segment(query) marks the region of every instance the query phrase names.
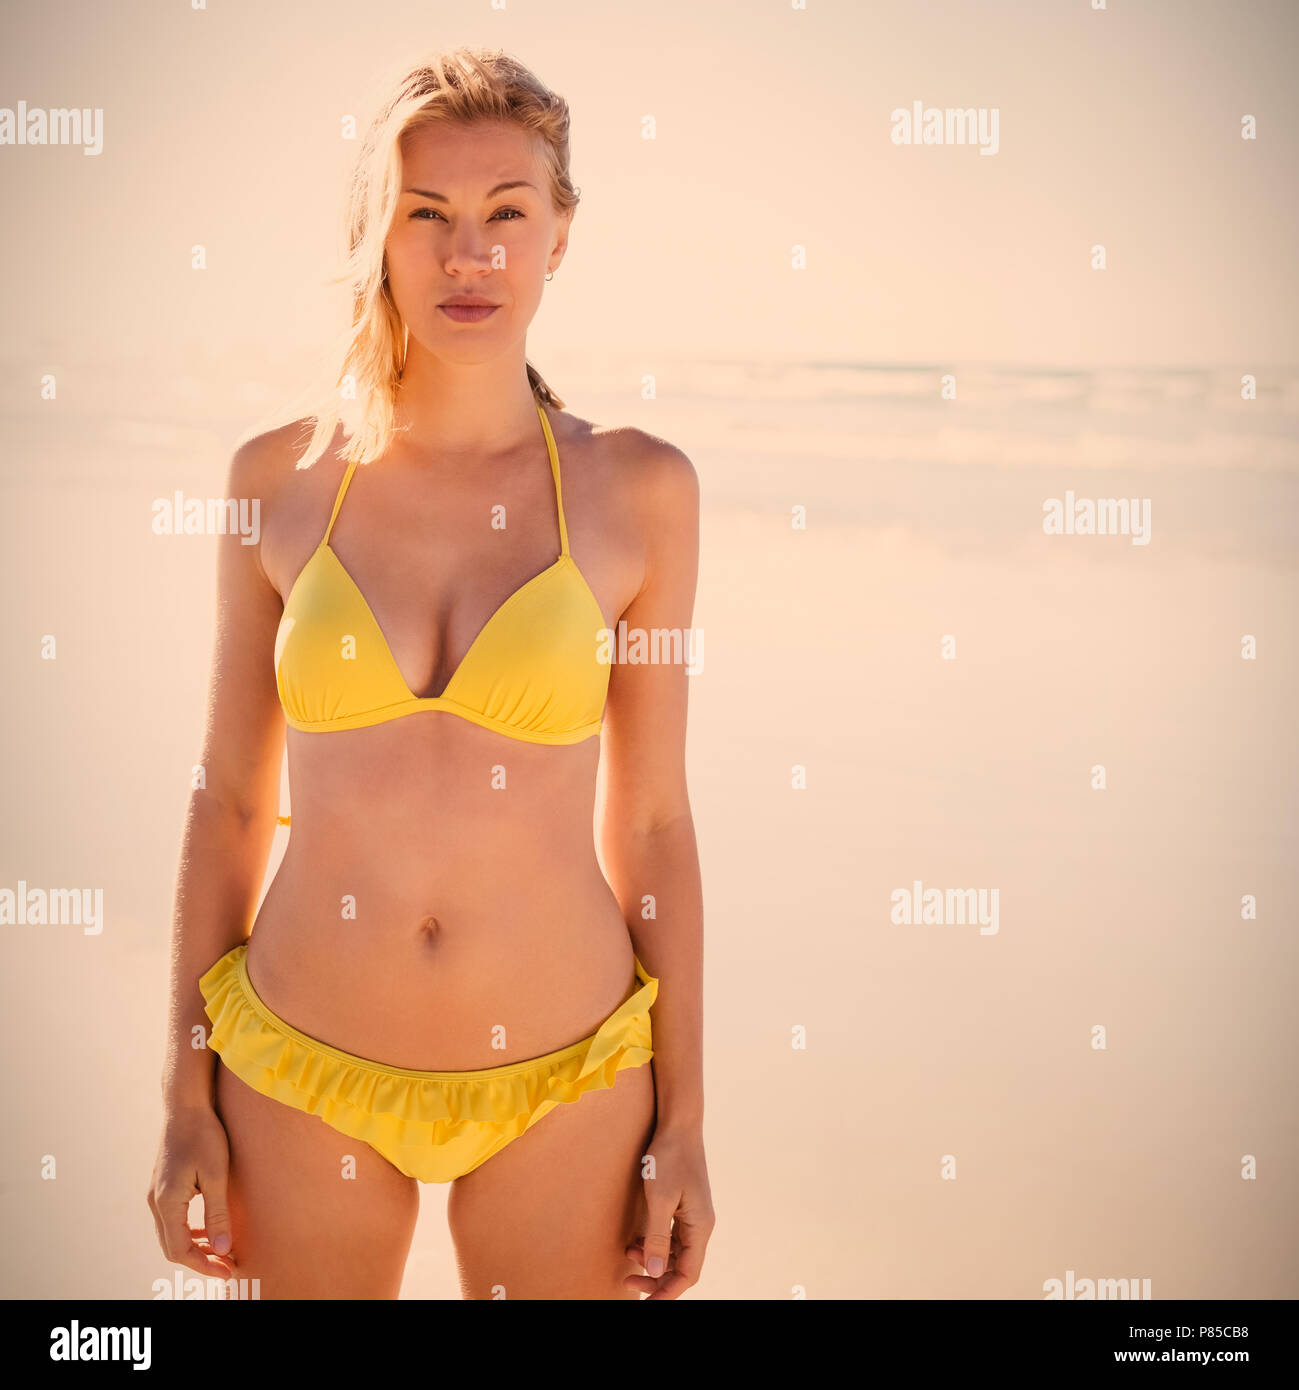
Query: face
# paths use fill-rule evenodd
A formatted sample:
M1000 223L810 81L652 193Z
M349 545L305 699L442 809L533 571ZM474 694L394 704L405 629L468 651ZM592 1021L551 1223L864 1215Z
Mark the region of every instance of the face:
M511 124L493 123L470 127L432 126L403 138L401 192L385 246L391 295L415 345L440 358L468 363L485 361L523 338L541 300L545 276L563 261L571 216L558 217L552 208L548 179L536 155L534 138ZM477 299L481 307L455 305L456 300Z

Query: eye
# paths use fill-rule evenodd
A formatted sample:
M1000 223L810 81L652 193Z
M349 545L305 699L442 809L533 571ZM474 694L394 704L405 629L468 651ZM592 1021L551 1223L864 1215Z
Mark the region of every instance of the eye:
M439 210L426 206L422 206L413 210L410 215L410 219L430 220L434 217L445 220ZM506 214L511 214L504 220L516 220L525 216L523 212L516 208L504 208L497 211L490 220L496 220Z

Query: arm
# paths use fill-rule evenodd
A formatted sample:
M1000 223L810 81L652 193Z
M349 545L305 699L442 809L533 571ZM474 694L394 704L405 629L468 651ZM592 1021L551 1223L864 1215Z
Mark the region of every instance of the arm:
M218 597L215 645L201 757L204 785L190 794L174 902L169 1023L162 1081L165 1126L148 1198L161 1244L169 1259L205 1274L227 1275L230 1238L226 1198L227 1142L213 1106L214 1054L192 1042L196 1036L206 1041L209 1026L197 980L221 955L248 936L255 913L276 822L284 728L275 686L272 656L282 602L262 569L258 546L244 545L238 535L226 534L218 539ZM226 496L264 498L271 451L261 437L239 448L229 468ZM185 1214L195 1191L203 1192L207 1247L193 1243Z
M658 1120L651 1149L657 1174L646 1181L648 1224L641 1252L650 1277L633 1276L631 1283L656 1298L673 1298L696 1281L714 1218L703 1155L702 976L702 894L696 842L686 783L685 748L688 676L681 658L692 620L698 565L699 482L688 457L668 444L650 438L635 482L645 554L643 585L621 616L630 632L663 630L681 635L677 661L613 665L601 753L606 760L605 793L600 822L600 851L606 875L626 919L637 956L661 984L653 1012L653 1066Z

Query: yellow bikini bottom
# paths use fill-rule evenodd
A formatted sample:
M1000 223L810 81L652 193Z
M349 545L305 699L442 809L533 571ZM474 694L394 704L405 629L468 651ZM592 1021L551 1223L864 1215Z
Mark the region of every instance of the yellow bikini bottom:
M635 958L636 988L591 1036L560 1050L514 1064L484 1070L432 1072L391 1067L341 1051L300 1032L274 1014L256 994L247 974L245 941L221 957L198 981L212 1027L209 1044L235 1076L262 1094L316 1116L344 1134L368 1144L402 1172L423 1182L448 1182L475 1169L560 1104L575 1102L585 1093L613 1087L617 1071L647 1063L653 1058L650 1012L659 984Z

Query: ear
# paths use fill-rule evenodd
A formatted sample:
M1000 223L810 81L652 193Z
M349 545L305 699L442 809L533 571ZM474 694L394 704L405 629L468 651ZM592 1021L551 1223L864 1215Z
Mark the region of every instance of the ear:
M572 221L576 208L570 210L558 220L554 243L548 261L547 272L553 274L561 265L567 250Z

